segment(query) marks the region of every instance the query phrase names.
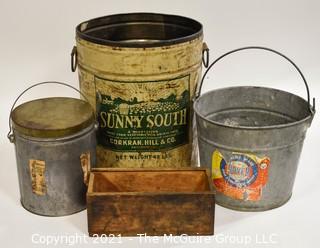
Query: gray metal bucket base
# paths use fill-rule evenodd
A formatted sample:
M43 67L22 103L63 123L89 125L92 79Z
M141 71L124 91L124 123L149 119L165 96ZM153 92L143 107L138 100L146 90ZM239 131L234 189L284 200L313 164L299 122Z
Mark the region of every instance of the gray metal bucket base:
M290 196L284 201L279 204L273 205L274 206L262 207L253 208L251 207L243 207L235 206L224 204L220 202L216 199L216 204L222 207L227 208L233 210L247 212L260 212L269 210L277 208L282 206L286 204L291 198L292 194L290 194Z
M20 198L20 203L23 208L29 212L36 215L47 217L60 217L67 216L82 212L82 211L86 210L86 207L84 207L84 208L73 212L57 215L49 215L38 213L29 209L24 206Z

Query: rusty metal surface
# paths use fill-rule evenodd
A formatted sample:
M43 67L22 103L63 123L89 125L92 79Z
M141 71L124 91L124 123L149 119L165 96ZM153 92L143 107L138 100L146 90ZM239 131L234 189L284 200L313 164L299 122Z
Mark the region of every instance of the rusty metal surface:
M28 136L37 137L43 137L47 138L54 137L62 137L74 134L94 123L94 115L91 106L86 102L79 99L63 97L55 97L53 98L47 98L39 99L24 103L20 105L13 110L11 115L13 128Z
M191 125L192 107L191 103L201 72L202 56L208 53L207 47L203 45L201 32L194 37L186 41L181 36L176 44L166 45L160 44L149 47L143 43L136 47L129 47L113 45L99 44L77 37L76 58L78 65L80 88L100 117L100 131L103 135L98 134L97 159L97 166L102 167L183 167L191 165L192 131ZM142 105L146 103L143 109L148 109L148 105L157 109L156 103L165 99L169 99L170 95L175 95L178 99L182 99L184 90L189 94L188 103L184 104L188 122L181 129L171 130L172 132L181 133L180 141L170 145L166 137L168 144L165 148L159 146L160 140L148 143L144 141L149 137L144 133L137 143L131 142L128 144L135 144L135 147L130 148L113 144L102 145L103 141L110 137L104 130L110 110L103 110L108 102L118 99L126 104L115 104L115 110L127 117L130 112L142 111ZM137 121L134 130L153 131L147 124L140 129ZM136 120L145 114L145 120L148 114L144 112L130 118ZM109 128L107 132L119 134L117 130ZM127 141L122 142L125 139L130 140L126 134L120 144L127 144ZM125 116L113 116L121 122ZM162 113L165 114L171 112L163 108ZM119 142L119 137L108 142ZM165 136L160 132L159 137ZM140 148L142 143L145 148ZM148 39L152 39L152 33ZM140 31L144 29L135 28ZM183 114L182 112L174 115ZM123 42L126 44L131 42Z

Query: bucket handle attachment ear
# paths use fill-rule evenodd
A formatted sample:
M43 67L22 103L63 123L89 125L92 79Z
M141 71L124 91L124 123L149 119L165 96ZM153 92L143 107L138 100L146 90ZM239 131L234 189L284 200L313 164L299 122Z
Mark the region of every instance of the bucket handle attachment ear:
M209 49L206 43L204 41L202 51L202 62L205 68L208 68L209 64Z
M71 52L71 71L74 72L76 71L78 63L78 59L77 56L78 56L77 52L77 48L78 47L74 46Z
M56 84L65 86L70 88L76 91L88 102L89 102L87 98L81 91L74 87L70 85L65 83L59 82L49 81L51 82L41 82L30 86L22 92L20 94L15 100L11 108L9 118L9 131L7 135L7 137L11 143L14 143L14 136L12 130L12 119L11 121L12 112L15 106L18 101L26 92L35 87L40 85L49 84ZM95 125L95 129L99 128L98 127L98 123L96 121ZM92 107L93 112L94 114L94 110Z
M282 57L292 64L298 72L300 75L305 85L306 90L307 94L307 100L310 112L313 114L315 113L315 98L313 98L313 104L311 107L310 102L310 96L309 87L307 82L302 72L296 64L290 59L285 55L275 50L266 47L254 46L247 46L249 47L244 47L233 50L230 51L222 55L215 60L209 65L202 78L199 86L197 91L195 95L195 99L196 99L200 96L203 83L207 74L215 64L223 58L231 54L244 50L253 50L251 49L259 50L263 50L271 52L276 54Z

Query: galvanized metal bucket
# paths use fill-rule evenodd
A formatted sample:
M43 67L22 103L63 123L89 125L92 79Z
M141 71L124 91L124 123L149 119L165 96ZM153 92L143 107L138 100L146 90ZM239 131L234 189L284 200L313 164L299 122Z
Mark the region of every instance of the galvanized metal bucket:
M9 139L15 146L16 158L21 199L21 203L25 209L36 214L48 216L58 216L67 215L78 212L86 208L86 182L91 165L94 165L96 161L95 149L96 143L96 136L95 117L92 108L88 102L79 99L64 97L56 97L39 99L27 102L15 107L16 103L25 92L36 86L46 84L60 84L71 88L79 92L76 88L66 84L57 82L43 82L32 86L23 91L15 101L11 109L9 121L10 130L8 134Z
M236 210L249 211L263 211L281 206L290 199L300 155L307 129L310 126L315 113L315 102L313 98L313 106L310 105L310 97L308 84L300 70L288 57L272 49L261 47L246 47L231 51L221 56L213 62L203 76L194 104L196 118L201 166L210 167L212 174L212 182L217 192L216 201L219 205ZM281 56L286 59L297 69L305 84L307 92L307 101L300 97L291 93L271 88L259 87L238 87L224 88L208 92L200 96L202 84L208 72L216 63L229 54L248 49L260 49L272 52Z
M183 167L191 165L192 143L192 129L191 118L192 106L191 102L201 74L201 63L208 64L208 48L203 42L202 24L187 17L149 13L133 13L107 16L94 19L79 24L76 29L76 36L77 46L73 48L71 61L73 72L78 67L81 92L86 96L91 104L96 110L100 127L98 132L97 161L97 167Z

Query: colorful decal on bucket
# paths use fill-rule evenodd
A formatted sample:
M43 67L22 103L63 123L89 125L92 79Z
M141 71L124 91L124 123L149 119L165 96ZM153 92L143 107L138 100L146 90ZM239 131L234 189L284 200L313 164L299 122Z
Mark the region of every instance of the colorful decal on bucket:
M91 166L90 151L88 151L86 152L81 154L80 158L82 170L83 172L83 179L85 184L88 185L90 170L91 170Z
M45 174L45 161L30 159L29 162L29 169L31 178L32 186L32 191L34 194L41 195L45 195L46 193L47 187L46 189Z
M190 91L189 87L190 75L177 78L158 81L135 81L121 82L98 78L96 76L95 81L97 93L97 108L99 124L98 139L98 144L113 151L144 152L148 152L168 150L188 143L189 132L190 98Z
M232 198L248 201L257 201L261 199L262 192L262 188L266 185L268 177L268 169L270 165L270 159L267 157L260 158L253 154L237 153L233 152L227 162L218 150L215 150L212 156L212 175L213 183L216 189L223 194Z

